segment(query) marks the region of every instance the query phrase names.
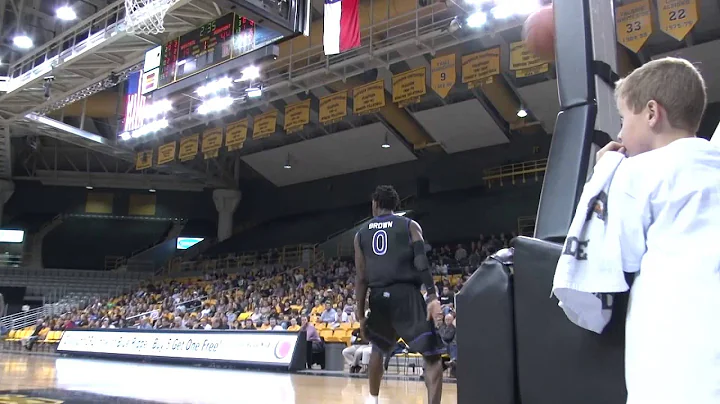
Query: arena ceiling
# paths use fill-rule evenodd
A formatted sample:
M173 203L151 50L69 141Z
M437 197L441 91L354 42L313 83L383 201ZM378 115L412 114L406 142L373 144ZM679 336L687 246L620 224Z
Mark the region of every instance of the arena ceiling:
M0 177L18 180L34 180L53 185L194 190L241 185L244 178L260 176L278 186L291 184L413 160L427 153L448 154L510 142L520 136L549 136L559 109L553 69L533 77L517 78L509 68L509 44L520 40L520 28L517 20L493 28L493 32L467 31L449 32L448 27L456 13L441 2L420 8L414 0L360 0L366 9L372 1L373 25L363 20L363 45L354 51L327 59L322 54L322 0L312 0L313 25L310 38L301 37L279 45L279 58L262 65L266 89L261 100L205 119L191 113L192 102L180 103L170 117L171 127L157 136L136 143L116 140L123 110L119 85L127 72L137 68L148 49L234 9L235 1L180 0L166 19L167 32L154 36L136 36L121 32L94 47L91 53L80 49L75 56L59 61L51 72L55 76L50 97L45 99L42 78L24 84L17 92L0 96L0 127L10 127L0 137ZM42 55L58 43L110 20L123 7L124 1L83 0L70 2L80 22L62 24L52 15L57 2L40 0L0 0L0 34L7 39L21 26L34 38L36 46L24 53L4 43L0 50L0 75ZM199 131L277 109L276 132L264 139L249 139L240 151L220 151L218 158L175 163L136 172L134 153ZM700 20L682 42L660 32L656 18L654 34L636 55L619 45L621 74L652 58L664 55L680 55L700 64L708 82L711 103L720 101L720 45L720 1L698 1ZM430 69L431 58L453 53L458 54L457 81L443 99L429 87L418 103L401 107L391 101L391 75L419 67ZM386 106L369 115L353 115L351 97L346 119L326 126L318 121L319 98L379 79L385 79ZM459 57L495 46L501 46L501 75L473 89L460 82ZM290 136L283 131L285 106L301 100L310 100L310 123ZM516 113L523 107L529 115L520 119ZM381 148L387 136L391 148ZM292 169L285 168L289 156Z

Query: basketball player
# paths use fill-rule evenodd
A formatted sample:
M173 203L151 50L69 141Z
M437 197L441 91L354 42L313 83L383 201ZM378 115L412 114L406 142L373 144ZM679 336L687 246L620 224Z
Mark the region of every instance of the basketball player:
M380 385L383 374L383 355L387 355L396 344L398 337L402 338L412 350L423 355L425 362L424 378L428 392L428 404L440 404L442 387L442 363L441 356L445 348L436 331L436 325L442 321L441 309L429 267L421 227L414 221L393 213L400 204L399 196L392 186L378 186L372 196L372 206L373 218L359 230L355 237L356 287L357 311L365 339L372 342L372 351L368 371L370 393L369 404L377 404ZM365 319L365 302L369 286L369 300L370 315ZM423 298L420 290L422 285L427 289L427 297Z

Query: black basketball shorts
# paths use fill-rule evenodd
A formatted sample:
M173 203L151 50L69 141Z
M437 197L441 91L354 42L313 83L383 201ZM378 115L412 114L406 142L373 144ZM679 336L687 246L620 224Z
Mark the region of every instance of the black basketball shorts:
M398 338L402 338L412 351L426 356L439 355L445 353L445 346L438 334L433 322L427 320L427 307L420 290L413 284L395 284L381 288L371 288L369 296L369 303L370 313L366 323L366 335L375 346L385 353L392 351L397 345Z

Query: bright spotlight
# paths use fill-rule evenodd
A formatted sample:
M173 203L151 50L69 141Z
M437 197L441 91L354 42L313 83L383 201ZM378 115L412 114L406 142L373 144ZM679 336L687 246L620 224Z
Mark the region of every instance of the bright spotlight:
M228 88L232 86L233 80L228 77L224 77L217 80L210 82L203 86L199 87L196 92L198 96L203 97L214 94L218 92Z
M241 77L240 78L235 80L235 82L247 81L251 81L259 78L260 76L260 71L259 67L252 65L254 66L249 66L243 69L241 73Z
M77 16L75 12L71 7L67 6L62 6L56 10L56 17L61 20L66 21L71 21L77 19Z
M89 185L87 185L86 188L88 190L93 190L94 188L93 186Z
M523 108L520 108L517 112L517 116L520 118L524 118L528 116L528 115L527 111Z
M13 43L17 48L24 49L29 49L33 47L33 43L32 39L28 36L23 34L18 34L20 35L16 35L13 39Z
M229 108L233 104L234 100L232 97L216 97L206 101L201 105L199 107L197 111L200 114L204 115L220 111Z
M466 23L469 28L478 28L484 25L487 21L487 16L484 12L478 11L467 17Z
M157 117L158 115L162 115L172 110L172 104L168 99L164 99L155 102L149 105L143 106L143 114L145 119L149 119Z

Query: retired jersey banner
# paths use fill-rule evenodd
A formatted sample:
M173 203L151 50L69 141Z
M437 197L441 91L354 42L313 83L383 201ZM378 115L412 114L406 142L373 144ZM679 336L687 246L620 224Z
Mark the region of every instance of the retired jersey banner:
M344 90L320 98L319 103L319 121L323 124L328 124L340 121L347 116L347 103L348 91Z
M496 47L484 51L462 56L462 82L468 84L470 89L481 83L486 82L494 76L500 74L500 48Z
M284 129L288 134L302 130L305 125L309 123L310 119L310 99L308 99L303 101L286 105L285 112Z
M222 146L223 136L223 128L212 128L204 131L202 137L202 151L205 159L211 158L215 158L219 155L219 150Z
M225 144L228 151L236 150L242 148L244 143L247 138L248 124L248 119L246 118L239 121L231 123L226 127Z
M524 41L510 43L510 70L515 71L516 78L530 77L535 75L545 73L549 71L549 64L527 49L525 42Z
M162 145L158 148L157 164L160 165L166 164L175 160L176 151L177 147L177 141L173 141Z
M353 112L356 114L363 114L373 112L385 106L385 97L384 80L379 80L360 86L353 88Z
M422 96L426 94L426 70L424 66L401 73L392 76L393 102L403 105L419 101Z
M148 150L137 152L136 159L136 170L143 170L152 167L153 163L152 164L153 158L153 150L152 149Z
M658 17L661 30L678 41L682 41L693 28L696 24L698 20L697 0L657 0Z
M267 137L271 135L276 132L277 118L277 111L271 111L254 117L253 135L253 139L258 139Z
M643 0L623 5L616 8L615 14L616 20L616 31L618 42L633 52L638 53L652 33L652 18L649 0Z
M178 158L182 161L188 161L194 159L198 152L199 142L199 135L193 135L181 138L180 142Z
M442 56L432 59L431 64L431 87L440 97L445 98L449 93L456 82L456 54L449 54L451 55Z

